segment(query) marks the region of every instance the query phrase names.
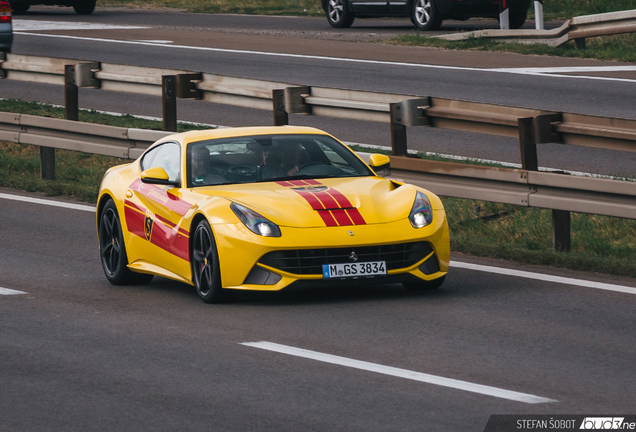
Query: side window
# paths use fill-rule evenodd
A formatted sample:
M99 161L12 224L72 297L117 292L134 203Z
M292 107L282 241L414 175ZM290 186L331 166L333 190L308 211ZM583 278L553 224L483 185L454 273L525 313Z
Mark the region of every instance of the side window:
M142 171L149 169L149 168L160 167L164 169L168 175L171 181L177 181L180 177L180 146L175 143L167 143L156 147L144 155L141 164Z

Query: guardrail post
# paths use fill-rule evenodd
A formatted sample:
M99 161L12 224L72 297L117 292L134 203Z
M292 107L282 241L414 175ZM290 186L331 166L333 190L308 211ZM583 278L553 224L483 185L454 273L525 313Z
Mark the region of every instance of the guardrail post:
M78 114L79 108L79 104L78 99L79 95L75 77L76 65L65 65L65 119L77 121L79 118Z
M542 30L544 29L543 8L543 0L535 0L534 2L535 20L535 28L538 30Z
M283 89L277 89L272 91L274 126L289 125L289 118L288 114L311 114L311 106L305 103L304 95L309 95L311 90L309 86L299 86L295 87L287 87Z
M518 118L519 137L522 169L533 171L538 171L538 161L536 143L534 128L534 118Z
M421 126L430 125L430 120L426 115L426 108L430 107L430 98L420 98L418 99L409 99L394 103L390 103L391 140L392 154L398 156L408 156L407 141L407 126Z
M538 171L538 162L536 145L541 143L560 142L560 138L557 133L553 130L552 123L560 121L561 114L548 114L530 118L518 118L522 169L532 171ZM558 251L570 251L571 241L570 212L561 210L552 210L552 235L554 248Z
M55 148L40 146L40 166L41 178L45 180L55 180Z
M575 46L577 50L585 50L586 48L586 38L576 38L575 41Z
M281 126L289 124L288 114L285 110L285 98L284 89L276 89L272 91L273 109L273 114L274 126Z
M500 12L499 17L500 29L504 30L508 30L510 28L509 23L509 9L507 4L507 0L499 0Z
M390 103L391 133L391 140L392 154L396 156L407 156L407 133L406 126L402 124L402 107L401 103Z
M571 217L570 212L562 210L552 210L552 234L555 250L569 252L571 249L571 231L570 227Z
M176 75L164 75L162 78L162 102L163 124L163 130L177 132L177 114L176 95L177 91L176 82Z

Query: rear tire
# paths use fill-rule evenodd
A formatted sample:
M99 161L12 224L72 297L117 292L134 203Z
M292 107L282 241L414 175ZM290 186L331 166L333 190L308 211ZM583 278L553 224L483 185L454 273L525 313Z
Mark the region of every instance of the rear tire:
M11 6L13 13L16 15L22 14L28 11L31 5L27 2L18 2L16 3L12 3Z
M127 267L128 261L121 226L120 220L115 203L110 199L103 208L99 224L99 234L100 253L102 265L106 277L112 285L118 285L145 284L154 279L152 274L137 273L132 271Z
M93 13L95 9L96 4L96 0L78 0L78 2L72 6L74 10L78 15L88 15Z
M440 278L430 281L426 281L406 283L401 283L407 290L414 291L422 291L435 290L441 287L445 280L446 274Z
M203 301L207 303L221 303L235 300L240 296L240 292L232 290L226 290L222 288L218 254L215 240L212 231L208 222L204 219L198 224L192 237L191 248L192 279L198 294Z
M348 5L346 0L328 0L326 14L327 12L327 18L330 25L335 28L349 28L352 24L355 18L355 14L348 9Z
M509 22L510 29L518 29L522 27L524 25L527 18L527 11L522 12L510 13Z
M414 0L412 6L411 20L417 29L417 30L424 31L437 30L441 25L443 20L440 12L435 4L434 0Z

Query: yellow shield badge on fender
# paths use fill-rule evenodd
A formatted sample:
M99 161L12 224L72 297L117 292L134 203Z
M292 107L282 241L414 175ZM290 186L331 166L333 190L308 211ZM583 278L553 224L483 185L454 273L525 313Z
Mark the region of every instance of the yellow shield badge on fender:
M148 215L146 215L144 221L144 229L145 235L147 240L150 240L152 232L153 222L154 222L152 218Z

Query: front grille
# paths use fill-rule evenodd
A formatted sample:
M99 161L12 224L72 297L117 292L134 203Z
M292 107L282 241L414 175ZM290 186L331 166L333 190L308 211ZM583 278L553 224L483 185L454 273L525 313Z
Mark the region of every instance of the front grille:
M430 244L425 241L377 246L313 249L285 250L270 252L263 256L259 261L260 263L289 273L303 275L322 274L322 265L329 264L351 263L350 256L352 252L356 253L359 262L385 261L387 270L401 269L415 264L430 254L433 250Z

